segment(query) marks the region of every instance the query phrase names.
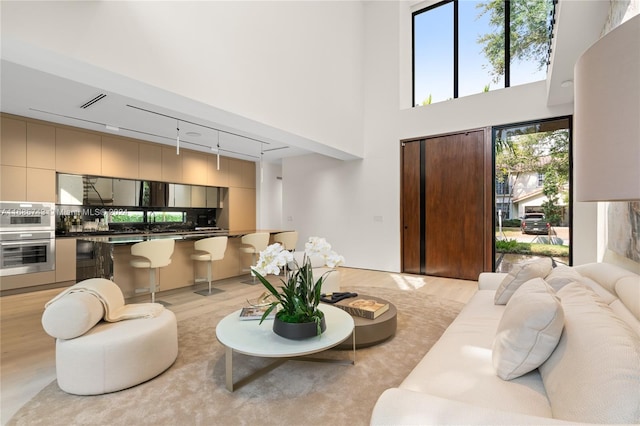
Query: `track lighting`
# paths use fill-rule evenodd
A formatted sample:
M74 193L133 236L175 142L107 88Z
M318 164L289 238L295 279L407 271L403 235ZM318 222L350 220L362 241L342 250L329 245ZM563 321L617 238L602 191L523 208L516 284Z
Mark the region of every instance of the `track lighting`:
M180 137L179 120L176 121L177 125L177 129L176 146L176 155L179 155L180 151Z

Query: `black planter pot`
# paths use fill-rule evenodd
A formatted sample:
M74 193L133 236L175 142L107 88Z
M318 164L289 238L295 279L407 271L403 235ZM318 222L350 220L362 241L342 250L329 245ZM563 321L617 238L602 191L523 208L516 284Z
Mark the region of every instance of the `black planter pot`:
M276 317L273 323L273 331L280 336L288 339L299 340L317 336L318 335L316 322L298 323L290 323L282 321ZM321 333L326 330L326 324L324 316L321 320L320 325Z

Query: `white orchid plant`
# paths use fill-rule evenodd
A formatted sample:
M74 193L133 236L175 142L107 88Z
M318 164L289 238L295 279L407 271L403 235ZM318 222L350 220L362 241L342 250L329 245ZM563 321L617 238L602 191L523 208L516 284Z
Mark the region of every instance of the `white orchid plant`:
M282 308L276 313L276 317L282 321L291 323L316 322L318 331L320 335L320 324L323 314L317 307L320 301L322 284L327 274L333 271L325 272L321 277L314 281L310 256L319 255L323 257L327 266L333 269L344 262L344 257L331 250L331 246L324 238L310 237L305 246L305 252L302 266L298 265L291 252L287 251L278 243L272 244L262 251L256 265L251 268L253 272L267 289L276 299L262 316L261 323L279 304ZM280 292L264 277L269 274L279 275L281 268L288 267L291 272L286 281L281 279L283 285Z

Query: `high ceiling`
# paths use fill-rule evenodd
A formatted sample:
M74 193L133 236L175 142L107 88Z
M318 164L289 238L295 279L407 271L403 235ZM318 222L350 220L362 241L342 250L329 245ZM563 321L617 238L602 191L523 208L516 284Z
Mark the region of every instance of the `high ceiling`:
M59 55L3 36L1 71L1 110L7 113L174 146L178 135L181 147L206 152L216 152L219 143L221 155L255 161L278 161L283 158L314 152L340 159L354 159L352 155L302 137L163 90ZM609 10L609 1L560 0L557 13L548 80L548 106L573 102L573 88L569 82L573 80L573 67L580 54L598 39ZM82 107L93 99L92 105Z
M287 135L278 135L278 131L242 118L221 114L219 110L155 89L151 90L161 94L166 101L149 103L139 96L125 96L113 90L84 83L3 59L1 64L2 108L4 112L87 129L175 146L179 137L181 147L206 152L216 152L219 146L221 155L259 162L262 155L265 161L275 161L282 158L312 152L283 142ZM214 121L202 117L220 115L224 120ZM167 104L182 105L180 109L169 109L162 106ZM235 120L237 127L231 125Z

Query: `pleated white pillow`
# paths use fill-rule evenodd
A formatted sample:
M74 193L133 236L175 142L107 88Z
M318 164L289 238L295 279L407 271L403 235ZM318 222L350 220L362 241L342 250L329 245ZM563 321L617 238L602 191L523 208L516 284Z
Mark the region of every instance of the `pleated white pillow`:
M495 293L494 302L497 306L506 304L517 289L526 282L534 278L544 278L552 271L552 260L548 257L532 260L514 265L512 269L503 280Z
M550 273L544 278L547 283L556 291L568 284L574 282L579 282L581 278L583 278L581 274L577 272L574 268L564 265L558 265L552 269Z
M515 292L507 304L497 330L493 343L492 360L497 375L504 380L510 380L525 374L537 368L548 358L555 348L561 336L564 322L564 316L560 301L551 287L541 278L534 278L521 285Z

